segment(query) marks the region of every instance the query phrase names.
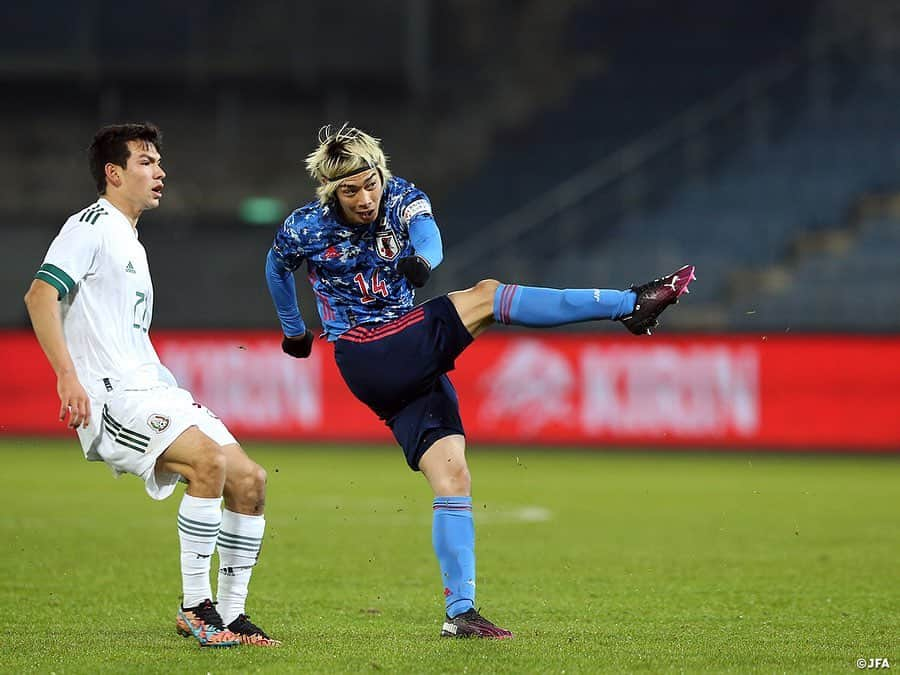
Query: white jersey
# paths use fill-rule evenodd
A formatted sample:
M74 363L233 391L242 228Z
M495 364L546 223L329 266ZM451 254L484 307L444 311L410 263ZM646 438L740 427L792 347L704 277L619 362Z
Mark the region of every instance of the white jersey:
M129 220L106 199L100 198L97 202L70 217L51 244L36 277L54 286L59 293L64 336L80 381L93 401L102 398L112 383L138 389L152 387L155 383L175 384L169 372L163 368L149 338L153 307L153 289L145 250Z
M116 474L131 473L142 478L148 495L159 500L173 494L179 475L158 470L157 459L187 429L194 426L220 446L237 443L223 423L208 408L194 401L190 393L179 388L170 372L162 366L149 338L153 306L153 289L145 250L129 220L107 200L103 198L69 218L53 241L35 277L53 285L59 293L64 337L79 379L91 399L91 419L87 428L79 427L77 433L86 459L104 461Z

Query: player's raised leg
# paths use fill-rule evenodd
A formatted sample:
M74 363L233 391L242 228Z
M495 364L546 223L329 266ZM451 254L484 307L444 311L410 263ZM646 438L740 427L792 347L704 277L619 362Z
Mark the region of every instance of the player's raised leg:
M435 496L433 504L433 545L440 567L444 589L446 614L441 633L442 637L475 637L500 639L512 637L512 633L495 625L480 615L475 606L475 540L472 514L471 479L465 456L465 438L457 433L439 439L427 449L419 462L419 467L429 482Z
M675 272L642 285L636 285L626 290L592 289L556 289L505 284L490 279L481 281L469 289L448 294L469 332L476 337L494 322L535 327L550 327L573 323L605 319L621 321L634 334L648 334L658 323L658 316L670 305L676 303L681 295L688 292L688 285L695 279L694 266L686 265Z
M226 458L222 448L196 427L190 427L181 434L157 460L157 472L179 473L187 480L188 486L179 508L177 520L181 552L181 565L183 588L183 600L176 617L176 628L181 635L195 637L202 647L227 647L240 644L239 638L226 628L212 601L210 578L211 557L214 551L222 520L221 503L226 471Z
M239 444L229 444L222 447L226 458L226 471L224 487L224 508L218 541L219 565L217 593L217 606L224 623L230 631L239 637L242 643L257 646L271 647L281 645L280 641L273 639L251 621L245 610L248 588L253 569L258 560L266 524L264 516L266 481L266 472L261 466L248 457Z

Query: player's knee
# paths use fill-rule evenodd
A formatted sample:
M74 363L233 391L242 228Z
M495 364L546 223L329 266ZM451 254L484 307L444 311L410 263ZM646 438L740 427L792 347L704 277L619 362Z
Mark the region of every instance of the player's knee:
M210 439L202 443L196 452L194 464L194 469L200 479L220 481L224 480L227 466L226 457L222 447Z
M241 462L238 467L229 466L225 487L226 505L242 513L253 514L261 514L264 508L267 473L263 468L253 461Z
M471 476L466 464L448 467L441 482L441 491L448 496L455 496L469 495L471 492Z
M259 492L264 493L266 488L267 480L267 473L265 469L258 465L256 465L254 471L254 479Z
M471 493L471 475L467 467L463 467L454 479L461 494L470 495Z
M267 474L265 470L257 464L253 463L249 470L245 474L242 480L242 489L243 497L247 500L256 503L264 500L267 478Z
M483 279L475 284L473 288L477 294L485 300L489 300L492 302L498 288L501 282L495 279Z

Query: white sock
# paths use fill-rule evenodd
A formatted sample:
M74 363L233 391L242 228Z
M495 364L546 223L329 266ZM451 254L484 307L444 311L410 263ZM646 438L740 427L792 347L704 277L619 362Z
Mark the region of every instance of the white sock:
M210 578L211 556L214 551L222 518L221 507L221 498L199 498L185 494L179 508L177 521L181 550L181 566L183 589L182 606L186 608L193 607L212 597Z
M235 513L226 508L223 513L220 533L218 539L219 569L217 594L218 610L226 626L245 611L245 604L252 570L257 561L265 528L265 520L262 515L256 516Z

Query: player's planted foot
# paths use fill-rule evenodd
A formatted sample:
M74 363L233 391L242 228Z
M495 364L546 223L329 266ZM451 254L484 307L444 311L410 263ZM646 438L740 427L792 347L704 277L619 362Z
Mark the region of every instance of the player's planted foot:
M245 644L264 647L276 647L282 645L281 641L271 638L261 629L250 621L250 616L242 613L235 620L228 624L227 629L239 638L242 644Z
M650 334L652 329L659 325L658 316L670 305L677 303L681 295L689 293L688 286L695 278L695 267L691 265L686 265L673 273L641 285L632 286L631 290L637 295L633 313L619 320L632 332L637 335Z
M229 647L239 645L242 641L240 637L224 627L223 622L212 601L207 599L195 607L189 608L180 607L177 613L176 622L176 629L179 634L185 637L194 636L202 647Z
M508 639L513 637L512 632L497 626L482 616L477 610L473 608L453 618L445 617L441 632L441 637L502 639Z

